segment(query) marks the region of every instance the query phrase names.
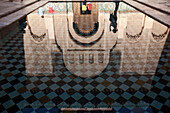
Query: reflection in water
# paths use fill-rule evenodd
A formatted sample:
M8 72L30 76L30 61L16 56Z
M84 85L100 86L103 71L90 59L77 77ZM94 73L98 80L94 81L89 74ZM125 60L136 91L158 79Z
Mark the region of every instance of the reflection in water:
M49 41L49 37L48 32L49 32L46 27L47 26L46 24L48 20L45 19L47 18L42 18L41 15L35 14L31 14L27 16L27 20L28 26L26 30L26 34L24 36L24 42L25 55L26 69L27 75L35 76L40 75L41 77L43 73L44 76L52 74L52 70L51 55L51 47Z
M156 71L161 54L169 32L168 28L147 16L137 11L123 3L121 3L117 13L117 27L118 31L114 34L110 29L110 14L114 13L115 4L110 2L92 2L91 13L85 14L81 14L81 3L77 2L66 2L62 3L49 3L44 7L45 11L44 18L35 11L27 16L27 21L28 25L26 29L26 33L24 35L24 44L26 68L26 74L29 80L37 76L41 79L41 77L48 76L50 88L46 88L48 93L54 91L60 96L54 101L58 108L69 107L113 107L122 105L126 106L143 106L148 107L151 102L150 100L142 101L138 98L129 96L130 102L127 101L128 97L116 97L117 94L122 95L126 92L132 95L139 91L145 94L150 90L152 81ZM86 95L89 93L94 95L87 97L89 98L95 95L94 99L88 100L84 97L79 97L79 95ZM54 8L53 14L49 14L49 6ZM66 92L75 97L67 97L67 95L63 96L65 91ZM96 96L102 92L108 95L106 96ZM94 29L96 23L98 23L98 28ZM60 98L65 98L65 100L60 100ZM30 91L34 93L34 89ZM75 29L75 22L77 26ZM76 29L80 29L77 32ZM53 83L56 85L51 85Z
M109 4L102 2L101 3L95 2L92 3L92 9L91 14L81 14L80 12L82 3L76 2L72 3L70 2L68 3L55 3L52 5L56 5L56 10L53 15L48 14L48 11L46 10L43 18L36 11L28 15L27 18L28 28L26 29L25 40L25 51L26 59L27 75L31 75L36 76L36 74L51 75L53 66L52 65L51 52L57 52L62 51L63 55L63 60L65 65L67 69L75 75L86 78L87 77L98 76L105 69L108 64L110 55L111 54L110 50L114 51L118 51L121 53L120 60L120 66L118 75L126 74L130 73L147 74L154 74L156 70L159 59L165 42L167 37L168 32L168 28L164 25L160 24L147 16L133 9L123 9L119 8L118 13L118 27L119 31L115 34L111 32L109 27L110 23L109 15L115 11L109 9L114 9L115 4ZM94 23L99 22L99 27L95 33L90 35L86 38L78 34L72 25L77 22L78 28L82 32L86 33L91 32L92 28ZM48 3L44 8L48 9ZM80 43L76 43L75 40L78 42Z
M119 2L115 2L116 5L114 13L114 16L112 12L110 15L110 19L109 20L111 21L110 28L110 32L111 30L111 25L113 27L113 31L112 29L113 33L116 33L117 29L117 13L119 6Z
M74 14L73 19L74 23L73 21L73 27L76 33L81 36L87 37L93 35L97 32L99 26L98 19L98 11L99 7L97 2L88 3L88 2L75 2L72 4L73 8L73 12ZM92 11L91 9L92 6ZM84 7L86 8L83 8Z

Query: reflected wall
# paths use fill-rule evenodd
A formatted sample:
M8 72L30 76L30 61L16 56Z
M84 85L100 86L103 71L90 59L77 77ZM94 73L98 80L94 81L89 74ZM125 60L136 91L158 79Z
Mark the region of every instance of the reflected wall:
M55 68L54 62L57 62L52 57L54 53L62 53L62 61L65 68L69 70L73 75L82 77L84 78L96 76L100 76L112 60L111 54L115 51L120 53L120 59L117 59L120 61L117 70L112 71L118 75L127 75L131 74L148 75L154 75L157 68L158 62L167 37L169 31L167 27L161 24L147 16L139 12L123 3L120 4L117 14L118 32L114 33L109 28L110 24L109 17L111 13L114 13L115 4L108 2L92 2L92 14L82 15L81 12L81 2L68 2L66 3L49 3L43 7L44 11L44 19L39 15L37 10L27 16L27 24L26 33L24 36L24 43L26 63L26 70L28 76L55 76L54 72ZM87 33L91 31L97 21L98 23L98 28L94 34L87 36L82 36L76 32L73 25L76 23L81 32ZM53 9L52 14L50 7Z

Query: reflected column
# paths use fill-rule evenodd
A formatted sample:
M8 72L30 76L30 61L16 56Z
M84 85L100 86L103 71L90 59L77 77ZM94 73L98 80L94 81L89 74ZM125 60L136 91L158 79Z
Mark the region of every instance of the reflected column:
M33 12L27 16L27 23L28 25L26 29L26 34L24 34L24 44L25 56L26 70L27 76L47 76L52 74L52 70L51 55L51 47L49 41L49 37L48 30L46 27L46 22L45 20L46 16L42 17L35 12Z
M153 21L153 24L151 30L150 28L149 40L150 42L148 48L147 59L145 69L145 73L153 73L153 75L156 71L160 57L165 43L168 36L168 33L169 31L167 27L156 21Z

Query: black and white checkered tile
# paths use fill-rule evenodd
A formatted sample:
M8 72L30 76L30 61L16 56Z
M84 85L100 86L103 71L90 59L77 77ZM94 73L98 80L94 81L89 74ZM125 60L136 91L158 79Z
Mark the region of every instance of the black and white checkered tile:
M170 38L168 38L165 45L159 61L159 63L155 75L141 75L137 73L133 73L132 76L124 76L118 74L120 65L120 52L114 51L110 52L110 60L108 65L106 68L99 76L91 78L85 78L77 77L73 75L65 68L62 58L62 53L52 53L52 63L54 68L53 72L55 76L45 77L47 76L34 76L26 77L25 66L25 62L23 42L23 36L21 31L7 40L5 42L0 48L0 112L4 113L9 112L9 113L16 112L18 113L23 112L63 112L58 109L63 108L106 108L110 107L114 110L109 112L132 113L130 112L137 113L148 113L158 113L156 112L164 113L168 112L168 108L170 107L169 100L169 72L170 64L169 60L170 54ZM96 111L98 113L102 111Z

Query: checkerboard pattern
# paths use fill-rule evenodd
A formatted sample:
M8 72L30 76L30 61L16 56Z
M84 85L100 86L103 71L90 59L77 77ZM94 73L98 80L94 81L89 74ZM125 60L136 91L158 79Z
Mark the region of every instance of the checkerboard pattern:
M5 41L5 42L0 48L0 112L5 113L15 112L19 113L42 112L61 112L65 113L65 111L61 111L60 108L113 108L113 110L107 112L114 113L112 112L129 113L145 113L164 113L168 112L168 108L170 107L169 100L169 73L170 63L169 59L170 55L170 38L168 38L166 42L158 64L158 66L155 75L147 74L149 75L141 75L138 73L129 73L130 76L119 75L120 63L120 52L116 51L111 51L110 56L110 60L108 65L104 71L98 76L91 78L83 78L75 76L66 69L64 65L62 53L56 52L52 52L52 58L53 72L55 76L46 77L46 76L26 76L25 62L23 42L23 28L20 31ZM104 111L88 111L91 112L101 113ZM84 111L79 111L76 113L81 113Z

